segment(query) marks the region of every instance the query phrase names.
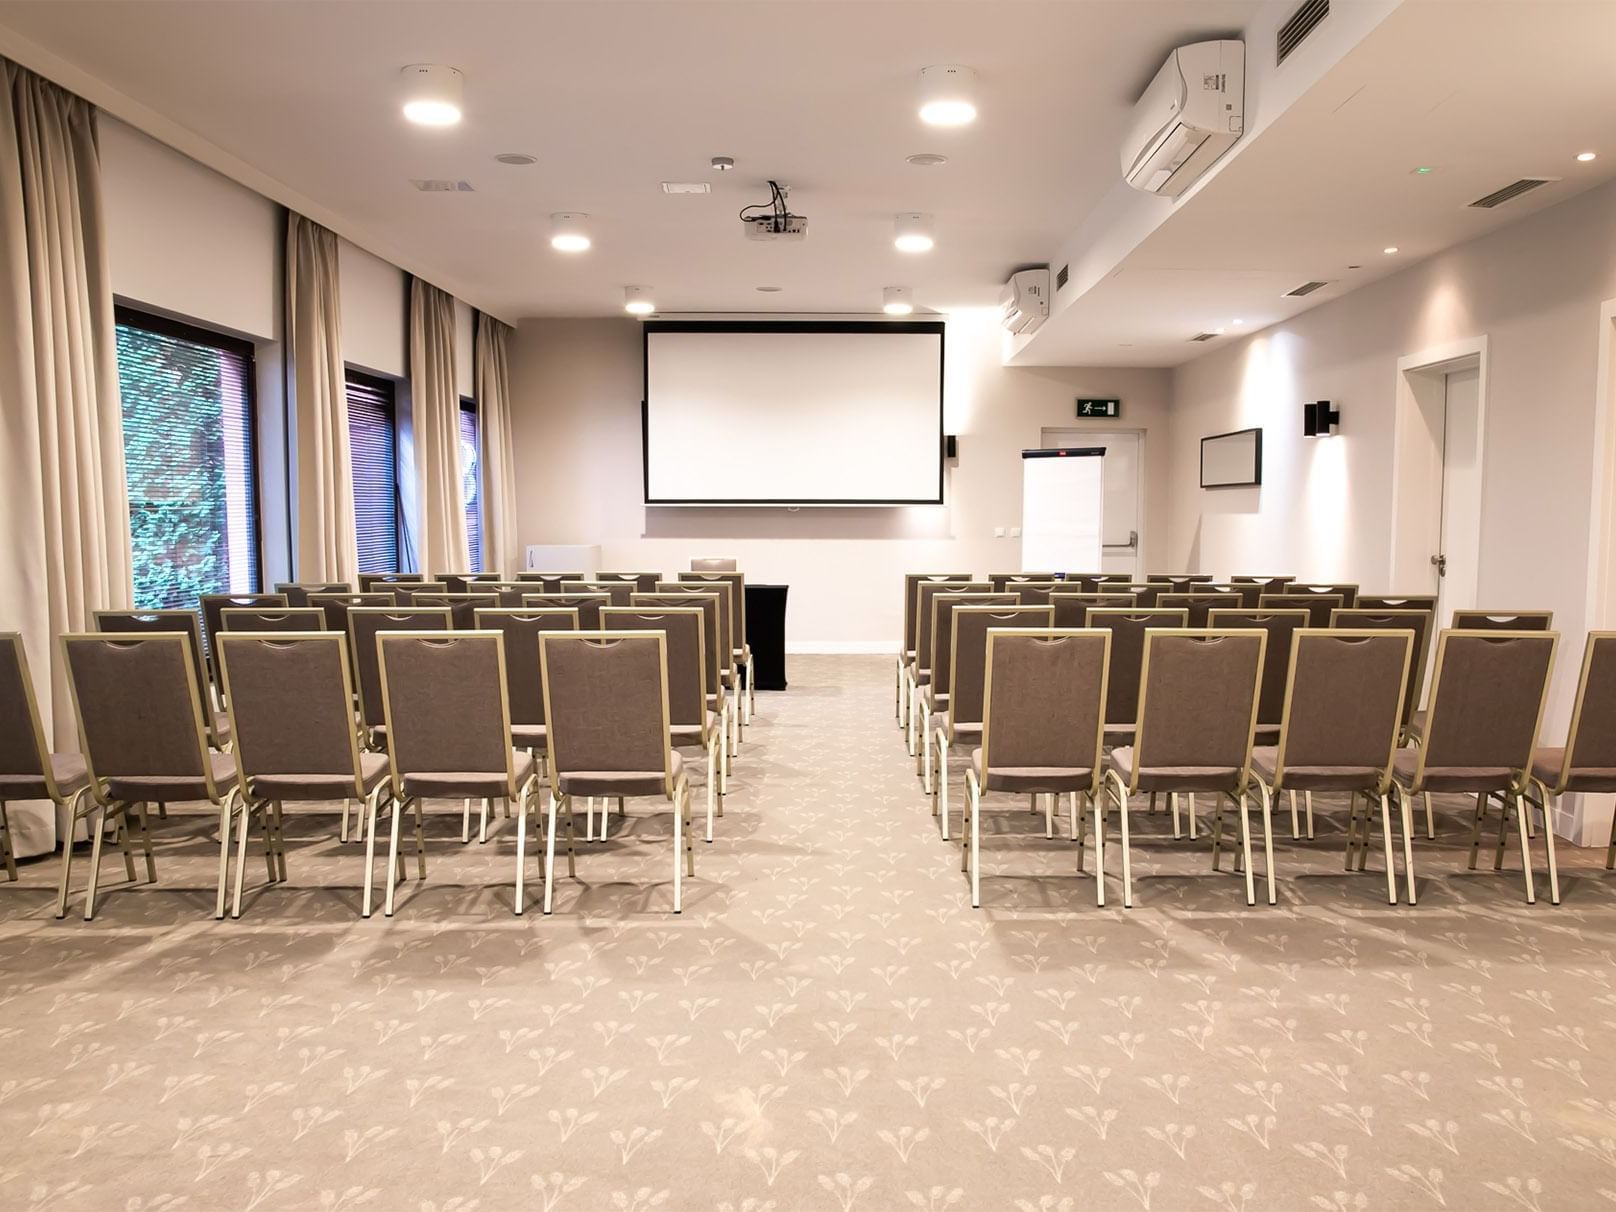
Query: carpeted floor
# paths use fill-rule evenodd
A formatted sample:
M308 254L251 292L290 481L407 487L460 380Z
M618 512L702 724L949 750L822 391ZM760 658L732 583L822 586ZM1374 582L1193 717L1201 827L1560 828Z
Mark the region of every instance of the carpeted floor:
M1075 875L1070 842L1048 841L1023 800L1001 799L984 836L984 909L970 910L956 850L939 841L893 720L888 658L793 658L789 693L763 696L714 845L700 846L682 917L669 915L670 817L642 806L579 859L580 882L560 881L555 915L511 913L515 837L507 822L486 846L460 845L458 803L430 822L428 881L405 884L396 918L357 918L361 847L337 844L333 816L290 818L290 886L266 890L256 844L243 919L211 920L216 853L210 819L175 816L159 828L158 885L112 888L93 923L51 918L56 863L27 863L20 883L0 891L0 1207L80 1210L478 1209L997 1210L1585 1209L1616 1205L1616 881L1597 854L1562 847L1565 905L1523 904L1516 853L1506 874L1463 871L1461 804L1448 805L1442 842L1417 844L1421 904L1389 908L1381 874L1343 875L1340 809L1325 804L1317 842L1279 845L1280 906L1247 909L1238 877L1210 872L1207 843L1172 842L1163 817L1135 818L1137 909L1095 909L1092 880Z

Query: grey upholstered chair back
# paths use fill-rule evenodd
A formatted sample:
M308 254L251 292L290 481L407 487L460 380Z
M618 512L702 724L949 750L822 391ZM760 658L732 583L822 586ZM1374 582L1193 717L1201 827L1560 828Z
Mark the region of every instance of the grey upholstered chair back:
M1049 601L1054 613L1052 626L1058 629L1081 629L1087 626L1086 619L1087 611L1092 608L1121 608L1132 607L1136 604L1134 593L1088 592L1059 590L1051 594Z
M255 594L210 594L201 596L200 601L204 646L211 668L218 669L212 657L215 636L221 628L221 610L227 607L283 607L289 604L285 595L278 593L259 593Z
M1265 591L1262 585L1246 582L1232 582L1228 583L1209 583L1196 586L1195 592L1205 594L1222 594L1228 599L1219 609L1238 609L1255 610L1259 608L1261 596Z
M511 727L506 699L502 633L496 632L455 631L430 633L383 632L378 636L388 747L398 788L406 776L423 774L512 772Z
M1171 589L1163 590L1164 593L1188 593L1195 592L1197 586L1212 583L1215 579L1214 574L1165 573L1151 573L1145 577L1146 583L1159 583L1170 585Z
M1001 631L989 629L986 646L982 762L983 769L1022 768L1100 769L1110 635L1103 631Z
M1402 713L1402 725L1406 729L1423 696L1428 654L1435 622L1434 610L1371 608L1359 607L1350 610L1342 609L1332 612L1331 627L1359 630L1398 630L1412 633L1414 640L1413 654L1407 674Z
M426 578L424 573L376 572L374 573L359 573L357 579L359 592L370 592L379 587L389 585L414 582L424 582Z
M1438 599L1436 595L1360 595L1356 598L1355 609L1386 611L1412 609L1423 610L1435 614Z
M953 615L957 607L967 605L987 605L1009 607L1021 604L1017 591L1011 590L1006 592L986 593L956 593L940 592L932 595L930 604L933 615L931 628L931 652L928 666L931 671L931 687L933 695L945 695L950 692L953 639Z
M606 631L661 631L665 636L669 722L673 725L706 725L706 659L702 609L695 605L664 608L632 607L624 608L612 607L602 610L602 629Z
M452 592L435 594L415 594L413 605L448 608L451 612L452 626L455 630L475 630L475 614L478 610L498 608L500 604L499 596L495 593Z
M1420 752L1423 768L1451 767L1529 769L1558 639L1556 632L1504 632L1443 630L1438 635L1435 674L1424 740Z
M561 593L561 584L571 581L583 581L588 579L588 574L583 571L550 572L538 571L521 571L516 574L516 580L530 584L532 593Z
M550 593L529 593L522 596L521 608L529 610L572 609L578 611L580 630L599 630L600 610L611 603L610 595L589 593L578 594L554 592Z
M93 618L96 631L109 634L144 634L182 632L187 636L195 676L200 694L204 694L209 680L200 630L199 616L196 611L180 609L147 610L108 610L95 612Z
M738 567L738 562L735 558L723 557L695 557L690 560L690 570L701 572L724 571L736 571Z
M1075 574L1069 573L1065 579L1068 584L1075 582L1083 592L1122 592L1129 590L1117 588L1131 585L1135 582L1131 574L1119 573Z
M447 592L458 594L475 592L474 585L486 582L494 582L500 580L498 572L439 572L434 579L447 585Z
M260 775L353 775L357 797L361 784L346 636L332 632L279 637L233 633L221 632L220 653L233 727L233 747L245 785Z
M1055 610L1052 606L1006 606L966 604L956 606L953 613L951 665L951 686L948 714L951 727L961 724L980 724L982 720L986 659L986 636L990 629L1029 629L1052 630Z
M609 572L603 571L597 573L593 579L597 582L626 582L632 584L635 592L644 593L654 592L657 583L664 578L661 572ZM619 604L614 601L614 606Z
M353 592L353 586L345 582L315 582L313 583L277 583L274 587L275 592L283 595L289 607L298 608L308 607L310 593L340 593L344 594Z
M1137 769L1166 767L1246 770L1249 766L1266 633L1258 630L1204 629L1157 631L1146 637L1136 747Z
M0 633L0 775L43 776L48 770L48 758L20 633Z
M1483 610L1454 610L1450 627L1459 630L1525 631L1546 631L1552 628L1553 611L1535 610L1500 612Z
M1090 608L1086 625L1092 629L1103 629L1110 632L1108 691L1105 716L1106 724L1131 726L1137 722L1140 685L1146 632L1153 628L1184 628L1188 616L1184 610L1146 610L1134 608Z
M1313 583L1293 582L1285 587L1284 592L1291 594L1316 594L1326 596L1338 596L1342 599L1339 605L1343 608L1352 608L1356 606L1359 585L1351 583Z
M1282 722L1294 636L1297 631L1311 625L1308 610L1299 609L1220 609L1208 614L1208 626L1215 629L1259 629L1267 634L1257 718L1258 725L1277 726Z
M451 627L451 612L445 607L378 607L357 608L348 612L348 641L358 688L361 720L366 727L378 727L386 723L377 642L378 634L387 631L448 631Z
M284 608L226 608L221 613L221 634L225 632L320 632L328 630L326 613L318 607L289 606Z
M1344 607L1343 595L1308 592L1289 593L1264 593L1259 600L1259 609L1266 611L1302 609L1308 612L1310 628L1327 628L1333 611Z
M378 592L347 594L310 594L310 605L321 609L326 613L327 630L347 634L347 616L350 609L366 607L386 607L396 605L396 599L390 592Z
M1567 745L1567 759L1572 769L1609 771L1616 768L1616 631L1594 631L1588 636Z
M416 595L445 593L451 591L445 582L434 580L421 580L412 582L401 582L379 585L375 591L390 594L390 604L407 607L415 604Z
M940 593L958 594L963 593L991 593L991 584L986 581L921 581L916 585L917 613L915 659L916 667L922 671L929 671L934 649L933 640L933 628L935 621L935 612L932 607L933 599Z
M709 581L705 580L690 582L680 580L659 582L656 588L657 595L682 594L695 594L716 595L717 602L719 651L715 654L720 669L727 672L734 668L735 630L734 598L733 587L727 581Z
M1155 609L1161 594L1169 590L1171 586L1161 582L1132 581L1130 582L1113 582L1108 588L1115 591L1129 592L1134 595L1136 605L1145 609Z
M1259 598L1261 593L1283 593L1288 585L1295 582L1296 578L1290 575L1231 575L1230 584L1243 585L1255 585L1259 587ZM1260 605L1260 601L1250 604L1247 609Z
M561 586L562 593L605 595L609 600L608 604L612 606L627 606L636 588L635 582L596 580L565 581Z
M508 706L512 725L543 725L546 721L543 704L542 677L539 661L539 637L548 631L579 631L579 614L575 608L528 609L524 608L482 608L475 612L474 626L477 631L498 630L505 636L504 650Z
M1002 593L1010 589L1016 589L1025 584L1041 584L1058 583L1061 579L1058 573L1021 572L989 574L987 579L993 592Z
M1024 580L1008 582L1003 592L1010 592L1015 594L1020 605L1048 605L1052 594L1061 588L1065 582L1057 580Z
M677 580L687 583L727 583L730 587L730 599L732 620L731 643L735 649L742 649L747 642L745 594L745 575L738 571L693 571L679 572Z
M211 779L200 707L201 699L186 633L174 632L134 636L64 635L62 643L86 760L96 779L104 780L166 778Z
M1160 609L1182 609L1186 611L1189 626L1193 628L1206 628L1211 610L1225 609L1239 606L1239 595L1198 591L1164 593L1158 596L1156 606Z
M555 789L562 774L671 771L664 632L585 631L577 633L548 633L539 639L549 731L550 775Z
M904 577L903 627L903 647L905 653L916 651L917 631L918 627L917 588L921 583L934 582L968 583L972 581L972 575L968 573L934 574L908 573Z
M631 607L638 610L654 610L662 608L698 608L702 611L704 664L706 692L710 695L716 693L720 683L720 631L719 627L720 591L713 590L696 593L637 593L632 596Z
M1401 705L1414 646L1412 633L1404 631L1301 629L1294 636L1285 716L1278 759L1282 767L1376 767L1388 772L1402 725Z

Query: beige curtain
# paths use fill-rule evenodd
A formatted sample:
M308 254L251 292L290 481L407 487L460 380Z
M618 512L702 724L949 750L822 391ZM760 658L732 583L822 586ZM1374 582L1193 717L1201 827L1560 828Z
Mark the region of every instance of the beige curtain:
M465 572L470 566L459 453L459 400L456 376L454 299L450 295L417 278L410 279L410 383L418 526L417 566L428 574Z
M332 232L296 213L289 213L286 260L287 324L291 380L293 427L295 577L305 581L355 581L359 574L341 328L337 237Z
M129 607L131 600L131 560L112 296L104 233L95 112L88 103L2 58L5 85L0 97L0 483L0 629L22 633L47 727L57 750L77 750L76 723L54 638L63 632L87 629L94 609ZM57 821L46 806L12 805L10 818L19 854L37 854L55 846Z
M475 392L480 414L484 568L512 577L521 566L516 521L515 476L509 385L509 345L513 330L507 324L478 313L475 349Z

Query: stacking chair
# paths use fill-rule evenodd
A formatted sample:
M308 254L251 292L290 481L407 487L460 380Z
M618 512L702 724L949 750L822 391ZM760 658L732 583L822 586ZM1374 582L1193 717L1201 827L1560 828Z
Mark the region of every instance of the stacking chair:
M671 745L665 632L659 631L585 631L576 633L548 633L539 638L546 717L550 722L550 801L546 839L544 912L553 909L554 855L558 813L567 819L569 876L574 874L573 797L578 796L606 798L656 797L673 806L673 912L682 911L682 878L694 874L694 852L690 830L690 795L681 755Z
M736 746L738 715L734 701L728 694L723 683L723 667L720 660L721 642L720 612L723 593L720 587L704 587L700 592L635 593L630 604L635 609L680 608L699 607L703 613L703 645L708 709L718 715L722 735L725 739L723 785L726 790Z
M567 582L586 581L589 575L581 571L551 572L521 571L516 574L516 580L532 585L531 592L553 594L562 592L561 586Z
M991 584L986 581L923 580L916 583L916 609L915 654L906 671L905 699L908 709L906 735L909 756L913 757L918 755L919 727L922 689L929 684L931 676L930 664L933 653L932 630L935 618L931 600L940 592L955 593L991 593Z
M315 593L339 593L344 594L353 592L353 586L345 582L316 582L314 583L277 583L274 588L276 593L284 595L287 605L296 608L307 607L309 595Z
M412 605L424 607L444 607L450 609L453 630L473 630L475 625L475 614L477 610L500 607L500 597L493 593L451 592L434 594L414 594Z
M1333 626L1330 630L1300 629L1293 634L1278 745L1256 747L1251 764L1268 813L1275 793L1304 791L1310 803L1312 791L1350 793L1346 861L1350 872L1357 849L1358 870L1364 870L1376 806L1381 813L1388 900L1395 905L1397 896L1390 801L1393 764L1401 731L1402 707L1414 645L1413 634L1405 631L1357 630ZM1358 800L1365 804L1361 837L1358 831ZM1269 903L1274 904L1273 880L1269 879Z
M1287 593L1265 593L1260 596L1259 609L1265 611L1301 609L1308 612L1308 626L1316 629L1328 627L1332 612L1345 606L1343 595L1307 592Z
M82 754L52 754L43 730L23 644L19 632L0 633L0 857L9 881L18 879L6 802L47 799L71 822L81 818L80 804L90 785ZM71 831L62 844L70 852L74 839Z
M575 608L530 609L522 608L480 608L475 613L475 629L480 631L497 630L505 635L504 652L513 747L530 752L539 760L541 773L547 750L547 740L538 652L540 634L551 631L575 631L579 629L579 615Z
M1434 615L1437 608L1438 595L1404 595L1400 596L1380 595L1365 595L1359 594L1354 608L1380 611L1413 609L1426 611Z
M597 582L628 582L634 585L634 592L645 593L655 592L655 586L664 578L660 572L609 572L604 571L596 573L593 579Z
M1086 627L1093 629L1103 629L1111 633L1105 713L1105 742L1107 746L1127 745L1132 743L1138 715L1138 700L1146 632L1154 628L1183 628L1187 626L1187 613L1183 610L1148 610L1106 607L1088 609Z
M204 800L219 811L220 855L215 918L225 916L231 828L248 829L250 821L238 787L234 757L210 750L202 716L202 697L186 632L134 635L68 634L61 639L89 783L89 796L80 798L66 836L73 838L80 820L88 820L92 846L84 912L86 921L94 916L103 839L109 822L114 823L130 883L137 877L130 842L131 820L139 826L148 883L157 880L145 804ZM56 916L64 916L71 882L72 844L63 847L63 872Z
M1200 629L1207 627L1210 611L1217 609L1227 609L1238 604L1240 595L1219 593L1197 591L1164 593L1157 597L1157 609L1185 609L1189 627Z
M706 753L706 842L712 843L715 808L722 817L724 786L722 747L724 743L720 717L708 707L707 693L704 612L699 606L655 607L607 608L601 612L603 631L662 631L666 637L667 681L670 733L674 749L698 749ZM609 821L609 805L603 803L599 839L606 840Z
M695 557L690 560L690 570L699 572L722 571L736 571L738 566L736 558L720 557Z
M500 580L500 574L496 572L469 572L455 573L443 572L435 575L435 580L447 585L447 592L458 594L474 592L471 585L486 582L494 582Z
M1341 598L1339 605L1344 608L1353 608L1356 604L1359 586L1354 583L1308 583L1292 582L1286 586L1283 592L1290 594L1315 594L1328 596L1335 595Z
M1161 594L1171 589L1170 585L1164 582L1123 581L1105 583L1100 591L1113 592L1128 592L1134 595L1136 605L1145 609L1155 609Z
M1553 631L1463 631L1445 628L1438 635L1431 697L1422 740L1417 748L1400 750L1393 768L1403 819L1408 901L1414 905L1417 894L1413 867L1411 796L1431 792L1469 793L1476 796L1469 867L1475 869L1482 823L1489 798L1501 800L1503 817L1494 867L1500 869L1511 803L1518 819L1526 901L1535 903L1525 795L1531 777L1536 744L1559 636ZM1552 826L1545 833L1552 900L1558 903L1558 883Z
M595 630L599 629L600 609L612 603L608 594L547 592L523 594L521 608L528 610L572 609L578 612L580 630Z
M532 591L532 585L524 582L501 580L475 583L474 592L481 594L492 594L497 598L498 608L511 609L520 607L523 597Z
M738 625L735 604L736 597L733 584L726 580L688 580L658 582L656 593L660 595L674 594L717 595L719 632L719 649L717 655L719 667L719 687L730 701L733 746L737 747L743 738L747 719L743 706L737 657L736 629Z
M353 690L346 636L329 631L282 635L234 633L227 627L219 636L221 667L233 725L237 783L246 799L248 818L256 814L263 823L270 883L288 879L283 820L283 801L328 803L341 800L344 828L353 802L362 805L360 821L366 841L366 865L361 914L370 917L375 836L378 809L389 793L387 757L360 749L352 708ZM240 917L248 830L244 827L238 836L232 917Z
M1432 607L1401 609L1362 606L1349 610L1341 609L1331 612L1331 626L1359 629L1401 630L1413 633L1415 646L1404 697L1401 744L1418 743L1424 726L1425 712L1419 705L1423 697L1428 659L1435 627L1435 599L1431 597ZM1422 794L1428 839L1435 839L1435 822L1430 793Z
M278 593L258 593L254 594L209 594L201 596L200 603L204 645L203 651L216 688L218 683L217 664L213 656L215 636L221 628L221 611L228 607L286 607L289 603L285 595Z
M1088 609L1098 607L1122 608L1135 606L1135 596L1131 593L1095 593L1059 590L1050 595L1049 604L1054 612L1052 626L1058 629L1080 629L1086 626L1086 614Z
M383 586L413 582L423 582L427 579L423 573L383 572L379 573L358 573L358 588L360 592L371 592Z
M1538 747L1534 754L1530 781L1538 795L1530 802L1545 814L1544 831L1548 836L1552 861L1552 822L1547 813L1552 799L1567 793L1616 793L1616 631L1593 631L1588 636L1569 730L1563 748ZM1616 866L1616 820L1614 819L1605 868ZM1557 873L1550 862L1551 895L1557 900Z
M388 856L384 914L392 916L397 879L400 822L406 807L414 808L418 877L425 879L425 851L422 802L429 798L479 799L483 803L480 835L486 840L488 807L494 798L518 804L517 861L514 910L522 913L527 817L537 785L537 764L532 754L512 747L510 714L507 701L503 634L499 632L388 631L377 637L394 808Z
M733 621L731 640L734 650L732 663L737 666L737 678L741 669L746 673L744 691L738 680L736 687L742 727L750 726L752 713L755 709L755 683L752 654L749 645L746 620L745 578L743 573L734 570L722 571L692 571L678 573L678 581L690 583L712 583L727 582L731 587L731 616Z
M925 792L929 796L931 792L930 728L932 715L947 710L951 683L951 665L953 638L953 610L960 605L986 605L1009 607L1021 604L1018 593L1010 591L999 593L934 593L931 598L932 622L929 630L931 635L930 678L919 696L921 742L917 759L917 772L922 778Z
M1061 574L1053 572L1042 573L1036 572L1024 572L1022 573L1009 573L989 574L987 579L993 592L1001 593L1018 588L1021 584L1044 584L1058 582L1061 578Z
M1257 609L1260 599L1261 587L1256 585L1207 582L1194 584L1190 592L1200 596L1217 596L1222 600L1217 608L1224 609Z
M1454 610L1450 627L1457 630L1528 631L1548 631L1552 626L1553 612L1545 610L1498 612L1482 610Z
M1108 786L1120 810L1124 908L1132 907L1128 798L1141 792L1212 793L1218 804L1213 826L1213 870L1218 870L1226 800L1238 808L1247 905L1255 905L1249 811L1253 740L1267 633L1259 629L1152 629L1145 638L1136 733L1132 745L1114 748L1109 757ZM1270 805L1263 797L1262 823L1269 902L1275 902ZM1098 878L1103 898L1103 834L1096 838Z
M1259 587L1260 593L1284 593L1288 585L1296 581L1295 576L1285 575L1232 575L1229 579L1230 585L1254 585ZM1255 608L1260 602L1250 604L1247 608Z
M968 822L962 830L962 858L970 876L972 905L980 908L980 822L983 794L995 791L1046 797L1045 835L1052 838L1055 797L1068 796L1072 838L1079 841L1078 871L1083 870L1081 841L1085 816L1078 806L1079 796L1094 813L1097 856L1103 845L1103 826L1099 805L1110 634L1096 630L987 630L985 646L981 743L972 753L966 776ZM1103 886L1103 856L1096 868Z
M972 574L930 574L910 573L904 575L903 632L897 664L896 683L896 713L900 728L908 729L907 671L916 658L918 618L917 601L917 586L924 582L943 582L968 583L972 581Z
M1097 574L1068 574L1065 579L1069 583L1076 581L1083 592L1113 592L1118 590L1114 587L1135 584L1133 575L1126 573L1099 573Z
M561 586L561 592L573 594L587 593L606 596L611 606L628 606L632 594L638 590L635 582L619 581L581 580L564 582Z
M328 630L326 612L317 607L289 606L284 608L227 608L221 612L221 632L320 632Z
M1277 746L1284 713L1294 636L1297 631L1310 625L1309 612L1304 609L1260 609L1218 609L1209 613L1207 626L1216 629L1253 629L1265 631L1267 637L1254 736L1255 746ZM1301 837L1301 825L1295 791L1289 791L1292 839ZM1313 839L1314 829L1311 795L1304 795L1307 811L1307 838ZM1194 833L1192 809L1192 838Z
M180 632L186 636L196 682L201 698L199 705L210 745L223 751L230 743L230 726L228 716L215 706L209 687L208 669L204 658L197 612L183 609L144 610L107 610L94 612L93 619L96 632L111 634L161 634ZM159 815L166 817L166 804L158 802Z
M386 725L377 640L378 634L388 631L447 631L451 629L451 613L448 607L378 607L356 608L348 612L348 649L353 663L363 741L366 748L381 751L386 747ZM347 823L344 819L342 840L347 841Z
M1014 593L1022 605L1048 605L1051 597L1064 583L1058 580L1046 581L1013 581L1007 584L1004 591Z
M981 734L987 634L990 628L1051 630L1055 609L1050 606L963 604L954 606L951 631L951 688L946 709L931 718L937 747L937 775L932 784L932 810L939 819L942 840L950 840L950 809L948 791L948 761L952 747L980 743Z
M1178 593L1196 593L1196 587L1203 584L1209 584L1215 581L1215 574L1189 574L1185 573L1171 574L1153 573L1147 575L1145 579L1147 583L1164 583L1173 586L1169 592Z
M376 590L389 593L391 605L408 607L415 604L416 595L450 593L447 583L435 580L424 581L400 582L378 586Z
M316 594L310 596L309 606L324 610L326 617L326 630L345 634L347 630L347 615L351 609L365 607L392 607L398 603L391 593L378 591L358 594Z

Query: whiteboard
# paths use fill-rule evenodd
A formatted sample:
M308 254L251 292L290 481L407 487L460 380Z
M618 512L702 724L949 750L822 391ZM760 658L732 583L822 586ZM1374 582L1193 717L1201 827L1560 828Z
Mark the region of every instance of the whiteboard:
M1022 569L1067 572L1094 569L1100 567L1104 485L1104 448L1094 447L1023 451Z
M942 379L943 325L937 322L671 322L646 325L644 430L645 498L647 504L810 505L849 504L941 504L943 476Z
M1261 428L1254 428L1201 438L1201 472L1200 483L1202 488L1257 485L1261 484Z

